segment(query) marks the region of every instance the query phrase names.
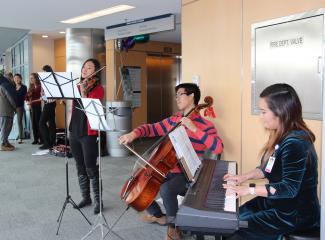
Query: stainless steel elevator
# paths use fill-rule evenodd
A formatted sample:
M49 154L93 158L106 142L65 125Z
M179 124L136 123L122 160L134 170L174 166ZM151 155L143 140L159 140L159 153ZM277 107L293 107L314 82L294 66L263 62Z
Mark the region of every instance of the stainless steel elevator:
M146 59L147 71L147 122L150 123L156 122L168 117L177 111L175 100L175 94L174 90L175 86L181 82L181 58L177 56L161 55L148 55Z

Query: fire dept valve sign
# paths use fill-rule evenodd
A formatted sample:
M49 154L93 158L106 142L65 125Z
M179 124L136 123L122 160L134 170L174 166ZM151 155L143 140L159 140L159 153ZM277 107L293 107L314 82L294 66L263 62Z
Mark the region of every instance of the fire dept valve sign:
M264 88L275 83L287 83L294 87L298 93L303 105L304 117L310 119L322 119L322 94L324 42L324 8L316 11L289 16L258 23L252 25L252 114L259 114L258 105L259 95Z

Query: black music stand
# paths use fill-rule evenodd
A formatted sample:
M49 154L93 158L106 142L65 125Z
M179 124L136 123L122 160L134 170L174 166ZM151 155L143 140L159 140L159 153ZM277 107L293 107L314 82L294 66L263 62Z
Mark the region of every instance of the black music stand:
M79 91L77 87L76 80L79 78L74 78L71 72L39 72L38 74L40 77L41 84L45 95L48 99L57 99L66 100L70 99L81 98ZM69 177L67 151L67 128L66 124L67 120L66 115L66 103L65 105L65 113L64 117L65 121L65 155L66 177L66 197L62 207L61 211L57 220L58 224L56 235L58 235L59 230L63 217L64 212L68 203L70 203L74 208L78 210L88 223L91 225L91 223L73 200L69 192Z
M95 231L98 226L101 230L101 239L103 240L107 234L112 233L119 238L124 239L118 235L118 234L111 230L114 225L110 228L105 217L102 211L102 189L101 166L101 144L100 131L109 131L109 128L106 121L104 112L103 107L99 99L81 98L83 109L78 109L84 112L87 116L88 121L92 130L98 130L98 155L99 175L99 179L100 211L91 229L82 239L83 240L87 238L91 235L93 231ZM108 231L104 236L104 226Z

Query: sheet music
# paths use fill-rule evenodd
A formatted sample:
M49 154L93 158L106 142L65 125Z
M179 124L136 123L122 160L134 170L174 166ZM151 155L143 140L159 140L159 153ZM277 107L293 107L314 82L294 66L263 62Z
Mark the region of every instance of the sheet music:
M99 99L85 98L81 98L82 103L90 125L90 129L95 130L108 131L108 126L106 121L104 112L103 107Z
M187 166L183 166L184 168L189 170L190 174L189 176L187 172L189 180L193 180L195 173L201 164L201 162L194 149L188 136L184 127L185 126L181 126L172 131L169 135L169 137L173 145L177 155L178 159L182 159L185 161L186 165Z
M44 92L44 95L48 98L81 98L79 91L77 87L77 77L72 74L72 72L55 72L54 75L58 82L58 85L56 82L51 72L38 72L39 77L40 77L42 88ZM60 90L61 87L61 92ZM63 97L62 95L63 92Z

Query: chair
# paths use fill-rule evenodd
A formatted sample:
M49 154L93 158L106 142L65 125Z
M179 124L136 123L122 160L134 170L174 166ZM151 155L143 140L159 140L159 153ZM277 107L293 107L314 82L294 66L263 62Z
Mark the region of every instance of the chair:
M287 234L284 236L286 240L320 240L320 229L318 228L314 229L313 229L302 231L298 231L291 233Z

